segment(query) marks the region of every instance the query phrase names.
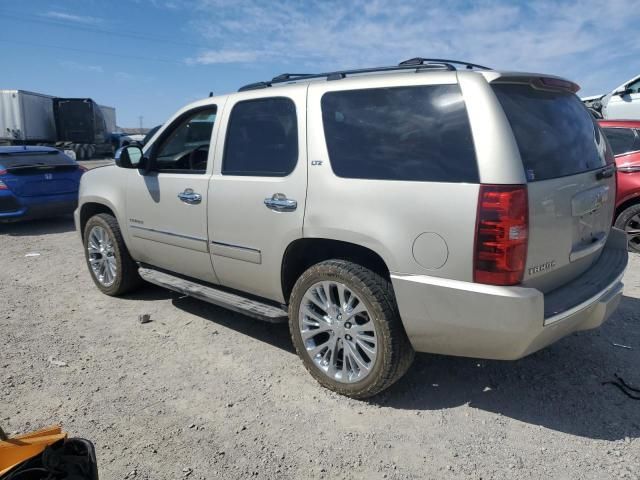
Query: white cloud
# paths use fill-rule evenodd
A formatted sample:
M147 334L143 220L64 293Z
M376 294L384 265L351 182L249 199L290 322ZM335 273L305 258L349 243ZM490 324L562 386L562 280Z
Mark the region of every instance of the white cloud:
M103 67L99 65L94 65L82 64L77 62L71 61L63 61L59 64L65 68L76 71L81 71L93 73L103 73L104 71Z
M43 16L54 19L67 21L86 24L96 24L101 23L101 19L95 17L79 15L56 11L50 11L42 15Z
M192 64L267 62L291 66L291 70L310 69L314 70L391 64L415 56L450 57L502 68L556 73L580 81L584 78L588 83L597 78L590 73L596 69L613 72L621 67L619 58L621 49L629 55L640 53L636 32L640 19L640 0L565 0L540 0L518 4L508 0L483 0L471 3L463 0L445 2L410 0L401 3L370 0L303 2L288 0L265 2L258 0L181 0L195 12L192 26L208 41L216 45L215 49L200 52L187 61ZM587 83L584 90L602 88L601 84Z
M234 50L206 50L193 57L186 60L187 64L194 65L198 64L203 65L231 63L247 63L256 61L261 56L261 52L246 50L248 51Z

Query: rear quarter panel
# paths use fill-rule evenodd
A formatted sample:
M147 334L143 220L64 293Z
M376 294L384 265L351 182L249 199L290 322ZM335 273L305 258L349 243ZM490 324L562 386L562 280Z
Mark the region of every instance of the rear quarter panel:
M636 152L627 155L623 155L616 157L616 166L623 169L617 173L618 186L617 187L616 206L620 206L627 201L635 199L640 203L640 152ZM630 172L624 172L624 167L634 167L639 170Z
M364 246L379 254L393 273L419 274L472 281L473 251L476 211L479 186L475 184L357 179L339 177L333 172L328 153L322 120L321 99L324 92L365 88L457 83L455 71L389 78L382 76L310 84L308 96L308 148L309 174L306 211L303 232L304 237L336 239ZM424 233L422 247L426 257L420 264L414 256L414 251L421 249L420 242L415 241Z

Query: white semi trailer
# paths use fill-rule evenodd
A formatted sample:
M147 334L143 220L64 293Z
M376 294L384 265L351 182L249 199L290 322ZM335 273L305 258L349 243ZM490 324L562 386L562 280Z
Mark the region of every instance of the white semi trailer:
M0 144L11 145L49 145L74 151L77 159L87 159L97 155L113 155L113 145L111 141L111 133L115 131L115 111L114 107L98 106L92 99L82 98L63 98L22 90L0 90Z

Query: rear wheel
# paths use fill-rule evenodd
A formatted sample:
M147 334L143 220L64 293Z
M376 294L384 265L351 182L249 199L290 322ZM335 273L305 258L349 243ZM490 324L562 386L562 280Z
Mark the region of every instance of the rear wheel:
M339 260L330 260L312 266L298 280L293 288L289 310L289 323L293 343L306 368L320 384L338 393L355 398L368 398L389 387L404 374L412 362L414 354L401 322L390 282L367 268L350 262Z
M620 229L625 231L627 234L629 251L636 253L640 253L640 204L635 204L622 211L616 220L615 226Z
M138 267L129 254L125 244L118 224L115 218L110 214L102 213L89 218L84 230L84 238L85 256L93 281L100 290L107 295L116 296L132 291L140 285L142 281L138 274Z

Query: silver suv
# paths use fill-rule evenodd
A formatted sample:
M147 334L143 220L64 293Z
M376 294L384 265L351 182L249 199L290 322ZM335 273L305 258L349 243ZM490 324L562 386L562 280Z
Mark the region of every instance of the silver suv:
M115 165L92 170L83 176L75 219L93 281L107 295L123 295L144 280L270 322L288 321L294 346L308 371L325 387L354 398L370 397L391 385L409 369L415 351L495 359L519 359L575 331L596 328L612 314L620 300L627 255L625 233L612 228L616 183L613 157L603 134L576 95L578 85L554 76L496 71L467 63L417 58L393 67L335 72L318 75L285 75L241 88L239 92L204 99L182 109L156 133L143 150L133 145L120 151Z

